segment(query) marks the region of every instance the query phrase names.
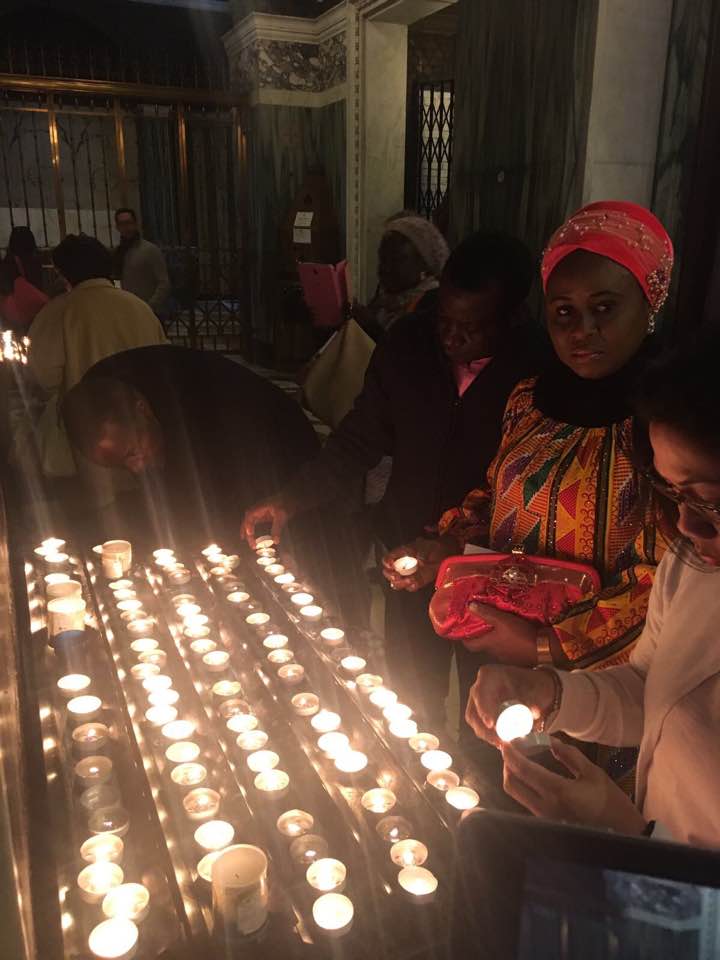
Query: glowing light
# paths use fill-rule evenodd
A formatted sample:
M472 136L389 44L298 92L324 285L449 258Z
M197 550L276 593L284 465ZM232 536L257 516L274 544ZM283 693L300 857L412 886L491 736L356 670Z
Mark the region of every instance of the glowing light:
M171 778L173 782L179 786L186 787L197 787L205 781L207 777L207 770L201 763L187 762L178 765L171 771Z
M305 619L309 621L317 621L322 619L324 612L322 606L310 604L300 607L300 615Z
M166 739L179 741L186 740L193 735L195 729L195 725L192 721L186 720L175 720L168 723L162 727L162 734Z
M397 865L401 867L416 866L420 866L427 860L428 854L428 849L426 845L417 840L409 838L396 843L391 847L390 854L392 861Z
M165 751L165 755L168 760L173 763L185 763L195 761L200 754L200 747L197 743L190 741L183 741L181 740L170 745Z
M122 918L139 923L148 915L149 909L150 893L144 885L137 883L124 883L109 892L105 897L102 904L103 913L109 918Z
M364 694L368 696L377 688L382 686L383 682L382 676L365 673L356 677L356 683L359 690Z
M480 798L477 792L469 787L456 786L449 789L446 793L446 800L450 805L459 810L467 810L472 809L478 806Z
M440 750L430 750L423 753L420 758L423 766L430 771L445 770L449 769L452 765L452 756L447 752Z
M146 711L145 716L146 720L154 726L161 727L177 718L178 712L176 708L170 705L163 704L151 707Z
M345 631L340 628L334 627L327 627L322 630L320 634L321 638L330 646L336 646L343 642L345 638Z
M519 702L506 702L502 706L496 721L495 728L498 738L505 742L509 742L513 740L527 736L532 730L534 723L534 718L530 708Z
M409 745L416 753L423 753L429 750L436 750L439 746L439 739L434 735L426 733L419 733L409 739Z
M451 770L434 770L428 774L426 780L429 785L442 792L445 792L452 788L459 786L460 780L458 775Z
M197 788L190 791L183 799L183 806L189 819L197 821L203 820L207 820L216 816L218 812L220 804L220 796L218 792L209 788Z
M318 927L325 930L336 932L342 931L351 924L354 914L353 902L345 895L337 893L327 893L319 897L313 905L313 917Z
M219 698L228 698L237 696L241 692L242 687L239 681L231 680L219 680L212 687L212 693Z
M288 774L281 770L276 769L272 769L261 772L255 777L254 784L257 789L264 792L279 792L286 789L290 780Z
M91 837L84 842L80 849L81 858L88 863L93 863L104 861L120 863L123 857L124 844L121 838L114 835L101 833Z
M319 733L324 733L337 730L340 726L342 721L340 715L332 711L321 709L316 715L312 717L311 722L312 727Z
M333 892L342 890L346 881L347 869L341 861L331 858L320 858L310 865L306 872L306 878L309 885L313 888L323 893Z
M61 677L57 682L57 687L63 695L68 698L72 698L87 690L91 683L90 677L83 674L69 674Z
M371 812L380 814L389 812L396 804L396 796L390 789L374 788L365 792L361 799L362 806L367 810Z
M136 949L138 937L138 929L134 921L121 917L105 920L93 928L88 939L88 945L92 954L102 960L127 960L134 955Z
M113 767L112 761L107 757L96 755L92 755L80 761L75 765L74 772L79 782L84 789L107 782L112 775Z
M294 658L294 652L286 647L279 649L273 649L267 656L267 661L275 665L280 665L292 662Z
M291 838L298 837L309 832L312 828L314 824L314 818L307 812L298 809L294 809L284 812L277 820L276 826L279 832L284 835Z
M251 771L258 773L276 768L280 759L276 752L269 750L259 750L250 754L247 758L247 765Z
M123 882L124 876L122 868L117 864L111 861L98 861L90 864L79 872L77 881L81 897L87 903L100 903L111 888L119 886Z
M266 624L271 620L270 615L264 612L259 611L249 614L245 619L249 626L262 626Z
M194 834L194 838L197 844L204 849L210 851L219 850L229 845L233 840L235 831L232 825L226 821L220 820L210 820L196 829Z
M291 700L291 704L294 712L300 716L311 716L317 713L319 709L319 697L313 693L307 692L294 695Z
M368 763L368 758L364 753L354 750L346 750L336 757L334 762L336 767L340 772L349 773L357 773L365 769Z
M86 720L97 713L102 708L102 702L99 697L92 695L83 695L70 699L67 705L68 712L73 718Z
M205 637L203 638L195 639L190 644L190 648L194 654L200 657L204 657L205 655L214 651L217 649L217 643L209 638Z
M394 570L402 576L409 576L415 573L418 567L418 558L406 555L397 559L393 564Z
M298 684L304 680L305 672L304 667L296 663L288 663L278 668L278 676L281 681L288 685L294 685Z
M226 598L230 603L237 604L243 604L249 601L250 596L247 592L241 591L235 591L228 594Z
M399 703L392 703L383 710L383 717L389 722L409 719L412 715L412 709L405 704Z
M338 756L349 749L350 742L348 736L339 732L329 732L322 735L318 738L318 747L328 758L333 760Z
M263 641L263 645L266 649L273 650L277 650L287 646L288 642L288 637L281 634L269 634Z
M310 594L302 591L294 594L290 598L292 603L300 607L312 604L314 597Z
M382 710L397 702L398 697L395 692L384 687L377 687L371 691L369 696L370 702L375 706Z
M429 870L420 866L409 866L403 868L400 872L398 878L398 882L403 889L414 896L428 896L432 894L436 891L438 884L437 877Z
M159 646L158 640L151 638L138 638L140 639L133 640L130 645L132 651L138 655L156 650Z
M237 746L244 751L248 752L261 750L267 743L269 739L267 733L261 730L252 730L240 734L236 740Z
M93 753L103 748L107 743L109 736L109 730L107 726L101 723L86 723L80 725L73 730L72 734L73 746L80 753Z
M413 719L403 719L391 722L388 727L390 734L399 739L408 740L418 732L418 725Z
M203 663L208 671L217 673L225 671L228 667L230 658L228 651L216 650L205 654L202 658Z

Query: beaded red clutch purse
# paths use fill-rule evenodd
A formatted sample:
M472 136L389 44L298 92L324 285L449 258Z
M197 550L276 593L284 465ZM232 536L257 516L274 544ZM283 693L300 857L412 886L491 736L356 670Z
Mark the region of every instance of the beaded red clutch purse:
M548 625L556 621L573 606L592 596L600 587L600 576L591 566L544 557L527 557L519 550L509 554L490 553L447 558L442 564L436 580L436 589L430 604L429 613L435 632L454 641L481 636L493 629L476 610L477 604L487 604L497 609L512 613L542 625Z

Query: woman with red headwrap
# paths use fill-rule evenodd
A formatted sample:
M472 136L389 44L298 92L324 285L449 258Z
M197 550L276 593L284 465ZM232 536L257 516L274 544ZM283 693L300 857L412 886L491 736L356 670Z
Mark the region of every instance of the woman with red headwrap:
M626 660L644 624L655 568L665 547L631 462L632 426L630 399L633 385L648 356L657 313L667 297L673 259L672 242L659 221L647 210L630 202L593 203L574 214L553 236L541 261L548 329L556 356L540 377L520 383L508 400L500 449L489 470L489 489L472 491L462 505L445 513L440 523L440 542L414 577L400 577L393 571L392 560L414 549L405 547L386 558L385 575L397 589L417 589L433 577L441 556L459 552L473 541L500 550L520 546L528 556L539 555L591 565L600 575L602 589L547 627L484 604L477 610L493 629L464 641L467 647L499 661L523 665L550 664L566 669L603 667Z

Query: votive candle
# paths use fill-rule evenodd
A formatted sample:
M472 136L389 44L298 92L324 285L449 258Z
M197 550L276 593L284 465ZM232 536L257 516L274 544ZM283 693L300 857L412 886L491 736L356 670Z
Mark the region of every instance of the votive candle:
M183 799L183 807L189 819L197 821L203 820L207 820L216 816L219 810L220 802L220 795L217 791L204 787L191 790Z
M197 844L202 848L209 851L219 850L229 845L233 840L235 831L233 827L229 822L221 820L209 820L197 828L194 834L194 838Z
M124 847L123 841L120 837L110 834L97 834L85 840L80 849L81 858L87 863L106 862L113 862L118 863L122 862Z
M150 896L148 889L140 883L123 883L108 892L102 902L102 911L107 918L122 918L138 923L148 917Z
M319 697L313 693L309 692L295 694L290 701L294 712L300 716L312 716L318 712L319 708Z
M284 812L277 820L276 825L279 832L285 836L292 838L298 837L309 832L312 828L314 824L314 819L311 814L299 809L294 809Z
M185 763L195 761L200 754L200 746L196 743L192 741L184 741L180 740L171 744L165 751L165 755L168 760L173 763Z
M89 864L80 871L77 881L82 899L88 903L100 903L111 888L119 886L123 882L124 876L122 868L116 863L104 860Z
M314 889L322 893L337 892L341 891L344 887L347 874L347 869L341 861L333 858L321 858L311 863L306 872L306 878L309 885Z
M92 929L88 939L88 945L93 956L105 960L129 960L135 955L138 938L138 928L133 921L124 917L117 917L110 919L104 920Z

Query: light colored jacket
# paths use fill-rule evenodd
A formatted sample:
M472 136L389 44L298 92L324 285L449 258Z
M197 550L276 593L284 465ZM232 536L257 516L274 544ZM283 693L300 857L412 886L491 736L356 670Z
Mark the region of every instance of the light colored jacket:
M720 847L720 815L717 808L720 791L720 641L717 630L720 617L720 569L702 565L686 549L667 552L657 570L644 630L627 663L600 671L560 674L564 690L561 708L550 729L561 730L581 740L617 746L639 746L636 801L647 820L657 820L676 840L703 846Z

